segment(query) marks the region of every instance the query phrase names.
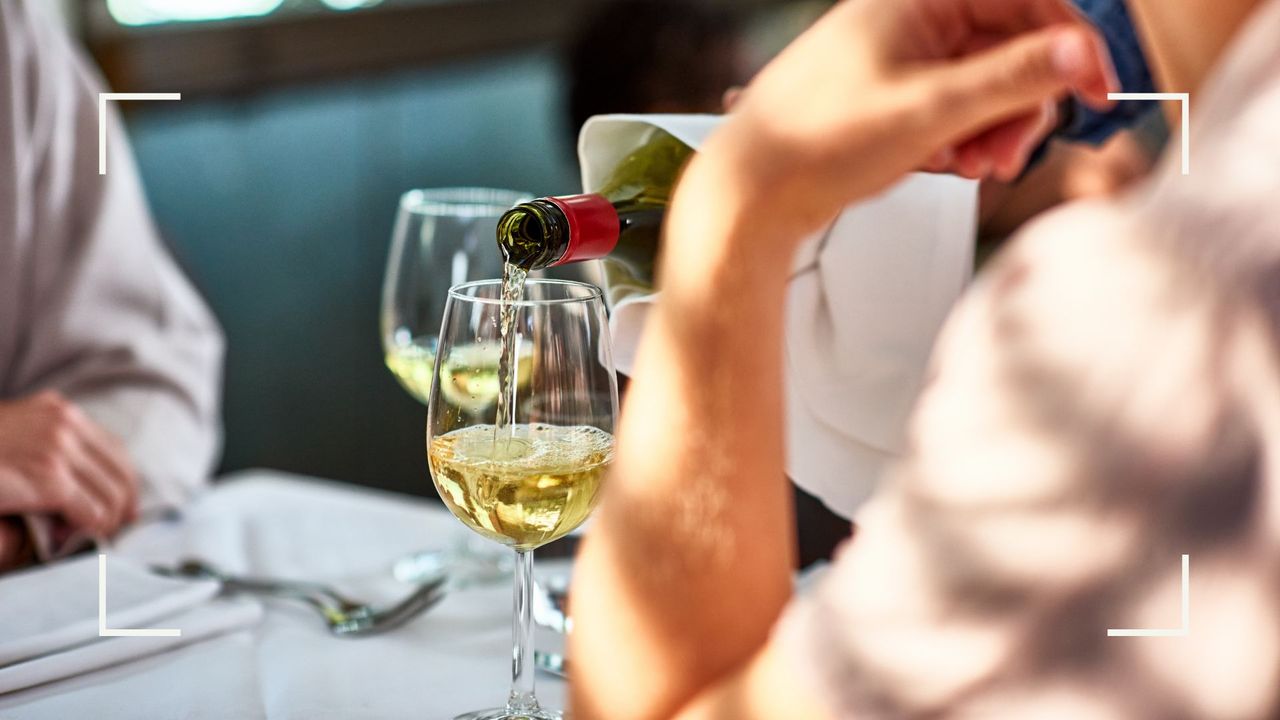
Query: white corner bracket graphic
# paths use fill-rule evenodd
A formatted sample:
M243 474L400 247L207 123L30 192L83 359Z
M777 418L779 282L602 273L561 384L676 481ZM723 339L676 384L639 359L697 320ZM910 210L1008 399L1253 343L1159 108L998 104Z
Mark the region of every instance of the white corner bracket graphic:
M1189 608L1190 604L1189 593L1189 555L1184 553L1181 557L1181 627L1170 629L1107 629L1107 637L1187 637L1190 633L1190 627Z
M1129 100L1144 101L1148 100L1165 101L1181 101L1181 151L1182 175L1190 175L1190 93L1109 93L1108 98L1112 100Z
M181 630L177 629L112 629L106 627L106 554L99 554L98 621L99 637L181 637Z
M99 150L99 175L107 175L107 114L106 110L108 101L181 100L181 93L99 93L98 98Z

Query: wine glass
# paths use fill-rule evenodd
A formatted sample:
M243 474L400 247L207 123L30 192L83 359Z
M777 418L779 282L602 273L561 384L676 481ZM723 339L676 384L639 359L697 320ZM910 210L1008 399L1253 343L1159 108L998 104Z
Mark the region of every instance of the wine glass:
M462 715L458 720L560 719L561 713L540 709L534 691L531 602L533 549L566 535L585 521L595 506L602 481L613 456L613 434L618 404L616 378L602 292L593 285L572 281L537 279L527 281L524 296L513 304L512 350L515 361L510 369L513 401L510 421L499 429L496 402L500 382L497 350L501 350L502 282L497 280L466 283L450 290L441 329L434 385L430 395L427 432L428 454L433 481L446 506L471 530L516 550L512 686L506 707Z
M473 188L418 189L407 192L400 199L383 286L380 324L385 363L406 391L425 405L428 401L434 370L434 361L448 288L470 281L498 276L502 271L502 257L495 244L498 220L509 208L533 198L531 194L508 190ZM506 572L508 557L487 552L468 538L461 538L445 549L421 551L396 560L392 569L395 577L407 583L424 583L444 573L456 574L464 569L469 576L482 577Z
M514 191L474 188L412 190L401 197L383 285L381 316L381 332L386 364L406 391L425 405L428 401L433 375L438 332L443 318L447 289L469 281L501 275L503 259L495 244L497 223L501 216L515 205L530 199L531 195Z

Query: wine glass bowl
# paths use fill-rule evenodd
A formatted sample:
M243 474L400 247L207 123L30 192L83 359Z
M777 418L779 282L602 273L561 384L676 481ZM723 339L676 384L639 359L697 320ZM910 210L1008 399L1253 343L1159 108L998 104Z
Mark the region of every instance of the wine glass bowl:
M603 299L600 289L584 283L533 278L525 283L524 294L510 304L511 380L510 417L499 423L500 361L503 345L503 282L494 280L465 283L449 291L440 332L435 381L429 395L427 441L431 477L447 508L472 531L514 549L517 556L512 690L506 707L462 716L470 720L556 719L560 714L540 709L533 691L531 592L532 549L567 535L584 522L594 508L613 455L613 433L618 411L617 384Z
M381 333L386 364L407 393L426 404L434 376L434 356L448 288L470 281L502 274L502 259L493 247L498 221L511 207L528 199L530 194L513 191L477 188L415 189L401 196L382 290Z
M613 455L612 434L589 426L568 427L538 424L516 426L512 438L495 442L491 428L482 426L456 431L433 441L430 453L432 475L439 494L450 511L471 529L487 538L524 552L561 538L583 523L595 506L602 480Z

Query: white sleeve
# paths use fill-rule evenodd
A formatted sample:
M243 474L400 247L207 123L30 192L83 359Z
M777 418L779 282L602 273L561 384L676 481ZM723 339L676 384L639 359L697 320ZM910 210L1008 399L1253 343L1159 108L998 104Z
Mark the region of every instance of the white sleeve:
M23 288L10 312L20 319L3 391L14 397L45 389L59 390L125 443L144 480L143 510L178 503L206 481L220 444L219 399L223 340L216 321L170 257L152 223L128 142L114 109L108 115L108 176L98 173L98 96L102 85L66 36L43 13L37 3L17 1L0 5L8 74L7 107L16 166L11 195L15 208L14 240Z

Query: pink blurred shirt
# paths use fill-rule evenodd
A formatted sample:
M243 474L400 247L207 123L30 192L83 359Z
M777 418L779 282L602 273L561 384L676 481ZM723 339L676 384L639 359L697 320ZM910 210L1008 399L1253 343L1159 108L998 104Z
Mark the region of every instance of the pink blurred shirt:
M64 33L45 15L50 8L41 0L0 0L0 399L20 397L45 389L60 390L102 425L124 440L144 480L143 509L178 503L207 479L220 441L218 415L223 338L215 320L172 261L156 235L118 114L109 114L109 175L98 174L98 94L102 86Z
M1280 0L1271 0L1257 10L1203 90L1192 98L1191 173L1183 177L1177 138L1153 178L1120 198L1066 207L1037 221L983 274L948 322L935 355L932 376L913 417L910 453L859 519L860 531L813 593L793 603L779 629L782 640L837 718L1280 718ZM1190 555L1188 634L1174 637L1108 637L1108 629L1182 628L1181 555Z

